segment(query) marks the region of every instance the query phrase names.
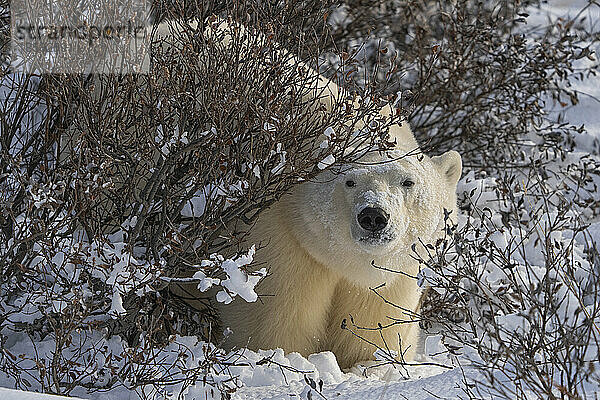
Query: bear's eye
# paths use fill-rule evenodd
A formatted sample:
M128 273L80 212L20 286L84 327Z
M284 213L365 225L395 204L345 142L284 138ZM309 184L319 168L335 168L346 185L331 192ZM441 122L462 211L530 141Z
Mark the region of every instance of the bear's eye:
M352 180L347 180L345 183L347 187L353 187L357 184Z
M407 179L402 182L402 186L409 188L415 185L414 181Z

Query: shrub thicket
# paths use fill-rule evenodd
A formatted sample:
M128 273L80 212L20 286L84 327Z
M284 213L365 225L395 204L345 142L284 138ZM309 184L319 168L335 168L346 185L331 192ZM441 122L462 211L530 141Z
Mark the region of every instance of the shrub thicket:
M243 235L260 212L293 186L321 171L318 164L331 155L339 162L351 162L358 154L346 151L358 142L384 148L386 128L403 116L409 119L421 143L434 152L454 148L463 154L468 174L461 185L461 221L423 262L422 282L432 287L422 316L411 316L428 328L434 327L454 354L461 351L483 371L473 396L493 393L510 399L528 389L542 397L584 396L587 383L597 382L598 250L584 229L589 218L597 214L598 161L593 155L575 156L568 153L582 128L551 119L544 111L549 102L576 104L579 96L568 84L596 71L591 51L598 39L585 30L581 18L553 20L537 28L525 24L526 8L538 3L506 0L482 3L471 0L408 2L314 1L156 2L153 14L156 22L188 16L201 21L197 28L184 24L185 34L156 52L152 74L108 76L14 74L4 63L0 92L0 348L0 369L15 387L65 394L122 387L137 390L142 397L182 390L203 381L209 393L226 397L240 384L226 370L237 360L212 345L195 342L186 334L217 342L222 338L209 299L200 299L192 307L168 291L168 285L194 273L226 280L221 263L249 251ZM328 113L313 112L318 92L308 65L341 84L344 93ZM247 27L229 32L234 39L225 45L214 28L215 15ZM374 121L379 105L393 103L398 115L359 130L361 120ZM337 134L324 149L320 145L329 127ZM345 112L356 97L371 100L359 102L351 115ZM251 276L254 268L239 264Z

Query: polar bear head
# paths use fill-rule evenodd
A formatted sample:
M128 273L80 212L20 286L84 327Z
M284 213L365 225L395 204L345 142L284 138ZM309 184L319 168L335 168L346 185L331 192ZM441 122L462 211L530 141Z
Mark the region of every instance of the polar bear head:
M414 261L412 247L414 243L431 243L438 237L443 236L444 222L444 209L451 211L451 218L456 219L456 187L462 171L461 157L456 151L450 151L440 156L430 158L422 154L416 155L398 150L384 153L374 152L362 158L358 164L342 166L339 171L324 172L313 181L304 183L296 187L285 202L283 213L291 231L300 245L317 261L359 286L368 287L391 281L400 274L375 268L372 264L388 269L416 274L417 265Z

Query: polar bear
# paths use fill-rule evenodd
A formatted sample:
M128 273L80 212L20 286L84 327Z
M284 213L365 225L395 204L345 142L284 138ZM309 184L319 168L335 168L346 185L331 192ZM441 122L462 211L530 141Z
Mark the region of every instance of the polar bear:
M325 171L313 181L300 184L273 206L262 213L249 235L248 242L266 244L256 252L255 261L262 267L266 266L271 272L256 290L265 296L255 304L237 300L228 305L220 304L219 309L223 324L233 330L225 346L258 349L281 348L288 352L298 352L304 355L329 350L335 354L342 368L349 368L358 362L372 359L377 346L395 351L400 360L409 361L414 357L418 338L418 324L414 322L421 296L415 277L418 272L418 263L413 257L412 246L432 243L444 234L446 209L454 221L456 217L456 187L462 171L461 157L455 150L433 158L414 154L414 138L407 123L392 127L392 137L398 141L398 147L387 154L373 152L364 156L358 165L342 166L339 173ZM347 327L362 339L341 328L344 319Z
M304 355L326 350L333 350L341 367L348 368L358 362L372 359L377 346L393 350L403 359L408 361L414 356L418 334L417 324L413 320L421 297L414 277L418 271L418 264L413 257L413 244L431 243L444 234L444 210L451 211L451 219L456 217L456 187L462 168L460 155L453 151L431 158L418 153L418 145L408 123L390 127L390 141L398 143L392 151L366 153L357 164L340 166L339 171L325 171L314 180L297 185L277 203L262 212L246 238L246 243L258 245L254 264L268 268L270 274L262 280L256 291L263 295L259 301L250 304L238 298L229 304L217 304L224 327L230 327L232 332L225 343L227 347L248 347L252 349L282 348L287 352L298 352ZM307 99L314 98L314 112L332 112L332 106L341 95L339 87L314 71L314 79L300 87ZM232 28L229 23L217 20L207 32L225 44L229 39L227 31ZM156 38L169 38L181 31L181 23L170 22L159 25L155 32ZM380 111L382 118L388 118L394 114L389 106ZM340 328L345 319L348 330ZM194 29L198 24L192 21L189 25Z
M238 298L228 304L217 303L223 326L230 328L232 332L224 343L225 347L260 349L282 348L287 352L298 352L304 355L327 350L333 351L341 367L349 368L358 362L372 359L377 346L394 350L400 360L411 361L417 347L418 325L415 321L421 294L414 278L418 271L418 264L413 257L413 245L418 245L416 250L444 235L446 209L453 221L456 217L456 187L462 168L460 155L453 151L431 158L422 154L408 123L390 127L390 141L396 143L394 150L368 152L356 164L340 166L339 171L325 171L314 180L297 185L277 203L262 212L246 237L246 243L257 245L255 265L268 268L270 274L261 281L257 290L262 296L259 301L250 303ZM342 95L336 84L314 72L314 79L300 88L308 98L314 98L314 112L332 112L332 106ZM229 39L230 23L218 20L208 30L225 44ZM179 28L162 24L158 29L159 35L170 36ZM389 119L394 110L386 106L379 111L382 118ZM345 319L346 330L341 327Z

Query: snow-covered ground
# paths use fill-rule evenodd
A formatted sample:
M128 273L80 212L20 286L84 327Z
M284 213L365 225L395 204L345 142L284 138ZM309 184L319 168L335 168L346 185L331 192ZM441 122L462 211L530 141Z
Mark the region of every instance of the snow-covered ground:
M357 369L349 373L341 373L334 363L317 363L315 367L324 383L320 397L313 391L312 398L341 399L360 399L364 400L403 399L424 400L438 397L447 398L456 398L462 393L459 383L462 379L462 372L458 369L446 369L435 366L425 366L411 367L405 370L396 369L390 366L381 366L366 371L366 377ZM272 400L307 399L308 384L302 379L288 384L279 380L274 384L242 387L234 396L235 399L246 400L268 399ZM317 355L313 355L308 359L327 359L333 355L330 353L321 353Z
M286 355L280 350L266 350L259 352L245 351L241 358L248 366L231 367L228 373L238 376L242 387L232 394L232 398L241 400L276 399L338 399L358 400L409 399L414 400L440 398L451 399L465 397L461 383L466 375L472 375L477 372L456 367L449 368L433 365L414 366L400 369L388 365L370 368L365 371L355 367L352 371L344 373L339 368L332 353L315 354L305 358L296 353ZM581 93L578 105L564 108L559 105L548 104L548 110L551 114L564 113L567 121L577 125L585 124L587 132L576 138L576 151L597 154L600 141L600 77L592 77L584 81L572 81L573 85ZM572 15L588 1L557 0L538 9L531 9L528 24L544 23L547 15L558 16L568 14ZM129 393L122 387L109 392L96 392L91 394L76 390L73 394L85 398L116 400L137 398L136 393ZM0 388L1 400L26 399L53 400L61 397L22 392ZM168 392L164 394L186 394L186 399L198 399L211 398L209 389L198 383L180 392ZM593 6L587 11L589 24L600 20L600 6ZM600 244L600 221L592 221L589 230L596 242ZM0 384L9 385L10 380L0 376ZM600 57L600 47L596 52ZM431 361L423 357L423 362Z
M26 392L12 389L4 388L0 387L0 397L3 400L59 400L66 398L62 396L51 395L32 392ZM71 399L75 399L72 396Z
M458 368L444 368L440 366L414 366L400 369L389 366L373 366L364 370L356 366L351 372L343 373L338 366L333 353L327 352L309 355L308 360L297 353L285 354L279 349L255 352L245 350L241 358L248 366L231 368L229 373L240 378L242 385L233 395L233 399L245 400L336 399L355 399L366 400L401 399L422 400L436 398L457 398L463 393L460 384L463 379L463 371ZM119 400L138 398L134 393L130 393L121 387L107 392L84 393L78 390L75 391L82 398L105 400ZM67 398L0 388L1 400L57 400ZM180 392L169 392L176 398L175 394L183 393L185 399L211 399L210 387L199 383ZM263 364L265 358L271 361Z

